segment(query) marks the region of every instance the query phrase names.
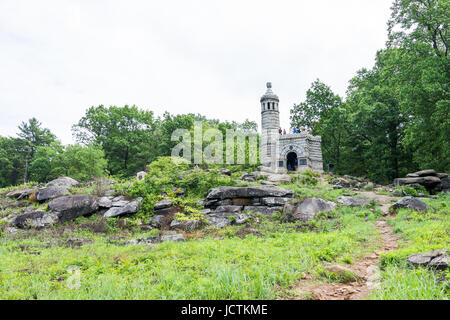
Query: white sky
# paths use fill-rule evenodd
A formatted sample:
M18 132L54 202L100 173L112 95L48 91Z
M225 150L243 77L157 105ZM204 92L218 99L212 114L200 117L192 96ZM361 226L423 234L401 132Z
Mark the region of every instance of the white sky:
M348 82L360 68L373 66L376 51L384 47L387 36L387 26L392 0L295 0L291 1L205 0L170 0L124 1L100 0L73 1L67 0L41 1L0 0L0 136L15 136L19 123L35 116L65 143L72 143L71 126L79 120L90 106L134 104L141 108L152 110L157 116L168 110L171 114L188 113L201 113L209 118L243 121L247 118L260 124L260 97L265 91L265 83L271 80L274 92L280 97L280 116L283 128L289 128L289 111L293 104L302 101L311 83L317 78L330 85L335 92L344 95Z

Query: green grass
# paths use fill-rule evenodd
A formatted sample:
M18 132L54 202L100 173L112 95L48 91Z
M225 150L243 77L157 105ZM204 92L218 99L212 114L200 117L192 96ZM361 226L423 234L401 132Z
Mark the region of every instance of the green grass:
M119 246L106 242L108 235L95 235L86 230L76 230L70 235L89 237L94 243L77 248L62 246L47 247L46 243L50 242L51 231L38 237L19 236L15 239L1 238L0 255L0 299L270 299L276 297L278 291L286 289L306 272L317 277L322 272L324 263L337 262L361 255L372 249L378 235L372 223L366 223L367 217L358 214L358 209L342 210L335 218L339 223L325 232L299 232L293 224L280 224L276 220L259 216L259 222L252 224L252 228L257 227L261 236L250 235L237 237L244 227L230 227L215 234L181 243L163 243L151 248L144 245L132 246ZM67 286L75 275L69 270L74 266L80 268L80 288L72 289ZM19 244L29 246L29 251L39 251L40 255L30 254L17 248ZM220 240L215 239L218 235L222 235ZM135 238L138 234L129 234Z
M393 231L401 235L400 246L398 250L382 255L381 259L382 275L383 280L381 288L373 292L369 298L373 299L381 299L385 300L400 299L443 299L448 300L450 296L450 271L440 272L421 268L417 269L406 263L406 258L411 254L438 249L450 249L450 196L447 195L435 200L426 200L431 208L425 213L421 213L403 209L393 218L388 221L393 227Z

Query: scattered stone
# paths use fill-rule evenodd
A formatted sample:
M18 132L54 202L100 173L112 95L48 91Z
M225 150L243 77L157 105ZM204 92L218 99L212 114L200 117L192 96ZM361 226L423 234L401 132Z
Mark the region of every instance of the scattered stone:
M358 280L358 276L354 274L352 270L349 269L339 265L328 265L330 266L325 266L325 270L330 273L332 273L338 276L341 280L345 280L345 282L352 282Z
M13 235L18 233L20 231L17 228L13 227L6 227L5 230L6 233Z
M412 264L416 267L420 266L427 267L431 267L442 270L449 267L450 256L447 249L440 249L431 251L418 253L408 256L407 261Z
M145 171L142 171L137 173L137 177L136 177L138 181L140 181L144 180L147 174Z
M251 174L245 173L240 177L241 180L251 182L257 181L258 177L258 175L254 173L249 173Z
M332 211L336 209L336 203L332 202L321 199L315 198L308 198L300 204L292 203L287 203L284 207L283 211L289 216L287 220L292 221L308 221L314 218L316 214L323 211L328 212Z
M39 190L36 194L36 200L40 202L41 202L52 199L62 196L68 195L68 191L66 187L61 186L57 186L55 187L49 187L42 189Z
M174 241L184 241L185 239L183 235L181 234L177 234L165 233L159 237L161 242Z
M341 196L339 197L338 198L338 203L343 205L352 207L359 206L363 206L369 203L371 199L355 197L345 196Z
M284 206L290 199L291 198L273 197L265 197L267 198L262 198L261 201L262 204L270 207L279 206Z
M80 184L79 183L79 182L69 177L60 177L60 178L53 180L46 184L45 187L66 187L64 188L74 187Z
M58 216L53 213L38 211L39 212L34 212L21 215L16 217L12 222L16 227L21 228L34 228L38 229L53 225L58 221Z
M50 202L48 206L49 210L57 214L61 222L73 220L80 216L87 215L97 211L99 208L99 204L93 196L87 195L76 195L72 196L59 197L55 199Z
M171 230L172 229L177 229L182 230L186 232L191 232L202 228L204 223L200 220L185 220L183 221L173 220L170 225Z
M136 200L134 200L127 203L127 204L122 207L112 207L107 211L105 213L103 217L105 218L109 218L126 215L127 214L132 214L137 212L139 208L139 202Z
M260 213L264 215L272 215L282 210L282 207L276 207L258 206L245 206L243 210L245 212Z
M66 246L75 247L79 247L86 244L90 244L94 242L90 239L71 238L70 238L66 240L65 244Z
M424 211L428 210L428 205L426 204L422 201L413 197L409 196L401 199L394 204L392 205L390 209L394 210L394 211L400 208L405 208L414 210L419 211Z
M229 176L231 176L231 172L230 170L225 168L222 168L219 170L221 174Z
M169 199L163 199L155 204L154 209L157 210L168 208L172 206L172 201Z

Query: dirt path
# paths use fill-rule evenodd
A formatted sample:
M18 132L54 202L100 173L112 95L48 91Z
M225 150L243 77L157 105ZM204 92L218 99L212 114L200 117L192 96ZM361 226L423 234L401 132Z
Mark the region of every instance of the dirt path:
M388 210L391 202L397 198L377 194L373 192L358 192L363 197L373 199L379 203L379 207L386 216L374 223L381 235L381 248L374 253L365 256L360 260L349 266L344 267L350 270L359 277L359 281L348 283L326 283L315 281L311 278L306 278L299 281L294 288L296 295L299 299L332 300L360 300L366 298L371 290L377 287L379 283L380 271L378 267L380 255L389 251L398 249L397 241L399 236L394 235L391 228L386 222L386 217L389 213Z

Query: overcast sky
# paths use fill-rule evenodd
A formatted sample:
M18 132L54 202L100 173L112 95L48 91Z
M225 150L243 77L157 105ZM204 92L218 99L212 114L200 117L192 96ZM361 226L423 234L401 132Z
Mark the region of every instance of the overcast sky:
M280 98L280 118L284 128L289 128L289 111L293 104L302 101L311 83L318 77L336 92L344 96L348 82L360 68L373 66L376 51L383 47L387 38L387 26L392 0L295 0L291 1L203 0L117 1L107 0L71 1L67 0L41 1L0 0L0 136L15 136L19 123L35 116L66 144L72 143L71 126L79 120L90 106L105 105L136 105L160 115L165 111L172 113L201 113L209 118L243 121L247 118L260 124L260 97L265 91L265 82L272 81L274 91Z

